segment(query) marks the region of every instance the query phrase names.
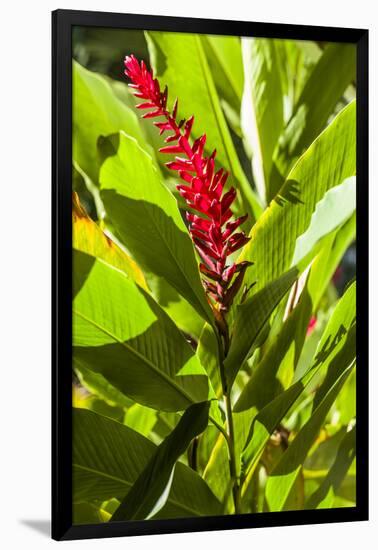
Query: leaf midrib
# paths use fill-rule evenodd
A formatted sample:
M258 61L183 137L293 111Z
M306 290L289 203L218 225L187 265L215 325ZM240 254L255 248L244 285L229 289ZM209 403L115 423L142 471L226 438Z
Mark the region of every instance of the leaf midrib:
M167 374L162 371L156 366L145 356L140 353L134 348L121 340L115 335L94 321L95 320L90 319L80 312L77 309L73 308L73 312L87 322L95 327L100 331L113 339L117 343L132 353L146 364L147 368L148 367L160 376L167 383L177 391L184 397L189 401L189 405L195 403L192 397L182 388L175 383Z

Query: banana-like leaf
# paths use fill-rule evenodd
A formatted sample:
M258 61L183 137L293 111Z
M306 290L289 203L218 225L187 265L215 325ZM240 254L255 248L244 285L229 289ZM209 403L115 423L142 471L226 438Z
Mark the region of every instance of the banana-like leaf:
M107 403L112 406L120 407L121 409L125 410L133 404L133 401L116 388L101 374L85 367L84 364L77 365L74 361L74 370L80 381L81 385L89 391L92 395L96 396Z
M315 42L290 40L286 39L275 39L277 58L278 56L278 65L277 69L280 73L281 79L281 86L283 94L284 108L284 115L285 125L289 121L306 82L314 66L317 62L322 52Z
M164 186L151 158L138 144L135 140L122 132L101 140L101 153L105 158L100 171L101 196L107 213L119 237L135 258L140 266L160 277L165 278L197 310L199 314L211 323L213 319L201 282L193 245L177 206L176 201L168 189Z
M179 120L195 114L195 121L192 134L197 137L204 133L207 135L206 150L209 155L215 147L217 151L217 160L220 165L232 174L239 192L235 204L235 215L244 214L248 212L250 216L250 224L261 214L261 206L241 167L222 109L203 46L202 39L199 35L191 34L180 34L160 32L147 32L147 40L155 76L159 78L160 83L168 86L172 105L176 95L178 99L178 116Z
M255 345L263 329L277 305L288 291L294 282L297 276L297 271L293 269L284 274L284 275L271 283L236 308L236 315L233 330L230 349L224 363L228 387L231 387L238 371L241 367L244 361L253 353Z
M281 84L281 78L275 40L262 38L242 38L242 49L245 78L241 115L241 122L244 136L248 142L252 158L252 165L255 183L263 203L269 202L272 197L269 186L273 152L279 136L283 128L284 118L283 92Z
M293 266L293 261L297 240L308 228L317 205L329 189L338 186L345 180L355 174L356 136L355 118L356 114L355 101L344 108L328 127L310 146L293 168L279 193L260 217L250 233L251 239L244 248L238 260L248 260L255 263L246 271L246 284L257 281L256 290L264 287L269 282L277 278ZM307 264L312 257L306 256Z
M294 376L294 383L286 390L261 409L253 421L250 430L242 456L242 469L244 476L248 476L254 469L271 435L276 427L311 382L320 369L326 370L328 367L332 370L330 365L337 365L340 361L347 366L353 362L355 355L355 319L356 287L354 282L348 288L338 303L326 327L317 347L314 358L309 369L297 379Z
M332 277L346 250L355 238L356 230L356 214L354 213L341 227L334 231L324 239L320 250L312 264L308 282L308 288L313 304L313 311L317 310L319 302L323 295Z
M189 345L171 320L151 297L121 272L108 265L81 252L74 252L74 286L76 295L73 305L73 329L74 363L101 374L110 384L137 402L153 408L169 411L176 411L185 409L193 403L207 400L213 393L206 373Z
M101 229L87 214L84 208L81 204L77 193L73 193L73 200L72 218L73 240L72 244L74 249L85 253L95 258L98 258L118 269L125 273L131 279L135 281L138 285L147 290L146 282L142 271L133 259L129 256L114 242L104 233Z
M92 412L80 409L74 409L73 414L73 498L74 502L85 502L102 501L112 498L116 498L121 501L131 488L149 462L155 455L157 448L151 441L126 426ZM218 515L220 511L220 503L204 481L192 470L183 464L177 463L174 474L171 489L165 507L159 512L158 517L185 517L207 515Z
M328 45L310 75L297 102L294 112L279 140L273 156L273 168L271 172L269 187L271 193L270 198L274 197L287 177L290 170L303 152L318 135L325 126L329 117L333 112L344 91L356 75L356 48L355 44L335 43Z
M163 278L150 274L145 274L150 289L155 299L164 310L171 318L180 330L189 337L195 340L199 340L203 328L205 323L204 319L197 312L191 304L186 300Z
M323 197L317 204L315 210L312 215L310 223L307 229L297 240L292 261L292 265L297 265L308 255L321 240L324 237L334 231L336 227L340 226L352 217L356 209L356 179L353 175L339 185L328 190Z
M244 77L240 38L234 36L206 35L202 37L202 42L219 96L225 100L234 111L239 112L243 89Z
M264 355L261 361L253 372L250 379L242 391L234 408L234 412L239 412L255 407L257 411L260 410L270 402L279 394L287 388L291 382L303 345L312 310L312 303L306 287L302 292L299 302L287 318L276 338Z
M157 411L139 404L140 403L133 403L126 412L124 420L124 424L130 428L147 437L149 436L157 421Z
M349 347L352 346L352 353L355 357L355 337L353 341L348 346L343 349L344 353L340 354L338 361L334 361L329 367L332 371L331 377L325 380L323 386L323 391L309 419L299 432L269 476L267 481L265 495L268 506L270 511L278 511L282 510L293 486L302 468L305 459L323 424L332 405L344 384L353 366L350 362L351 353ZM353 355L351 360L354 361Z
M207 427L209 408L209 401L192 405L187 409L175 428L156 450L146 466L140 474L130 490L113 515L110 521L119 521L145 519L155 516L164 506L170 493L176 463L178 459L186 450L192 439L202 433Z
M344 435L331 468L317 489L308 499L305 506L306 509L325 508L330 508L333 506L336 494L348 471L355 457L356 451L356 428L355 425Z
M123 130L133 136L144 149L149 150L150 148L146 143L141 131L137 115L115 95L107 79L82 67L79 63L73 60L73 159L83 172L88 175L94 184L98 184L98 173L100 164L97 149L97 141L100 136L117 132Z

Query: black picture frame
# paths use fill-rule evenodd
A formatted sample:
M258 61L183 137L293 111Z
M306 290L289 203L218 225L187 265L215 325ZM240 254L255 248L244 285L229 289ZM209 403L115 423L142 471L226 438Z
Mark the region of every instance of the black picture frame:
M368 520L368 275L368 30L359 29L217 20L66 10L57 10L52 13L52 266L52 519L52 537L56 540L63 540L181 532L357 521ZM75 26L122 28L246 36L255 36L355 43L357 47L357 299L357 360L362 368L357 370L357 495L356 508L325 509L225 516L162 520L136 521L81 525L72 524L72 440L71 405L72 314L71 309L72 282L71 169L72 127L72 107L71 30Z

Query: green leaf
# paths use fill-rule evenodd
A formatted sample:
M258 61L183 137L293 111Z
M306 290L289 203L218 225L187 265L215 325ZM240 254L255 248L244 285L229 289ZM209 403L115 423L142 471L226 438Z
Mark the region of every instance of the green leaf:
M273 159L273 167L269 185L272 198L277 193L296 161L304 151L318 135L325 126L337 103L348 85L356 77L356 48L355 44L337 43L330 43L314 68L304 87L298 100L293 114L285 129L280 137Z
M314 65L318 60L321 54L321 50L314 42L306 41L299 41L284 39L275 39L276 49L278 60L278 65L277 69L280 73L281 79L281 85L284 97L284 115L285 125L292 115L296 104L299 97L308 78L308 76Z
M270 402L279 394L286 389L290 384L301 353L312 309L312 303L306 288L302 292L299 302L287 318L277 336L252 374L250 379L242 391L234 408L235 413L254 407L259 411Z
M224 98L229 104L231 108L238 112L240 111L240 106L243 90L243 84L244 80L240 38L233 36L204 35L202 38L202 43L206 53L207 58L219 96Z
M147 38L151 61L155 75L163 86L168 85L171 103L178 97L178 119L187 118L192 115L196 116L192 133L194 137L199 137L203 132L207 134L206 151L209 155L216 147L218 163L229 172L236 181L236 186L239 190L238 196L235 202L235 215L250 213L250 224L261 214L261 207L242 169L234 147L230 133L227 126L204 50L201 36L194 34L181 34L161 32L147 32Z
M245 447L242 454L242 470L245 476L253 471L271 435L278 424L287 413L299 397L310 384L314 376L318 373L320 369L325 370L331 365L336 365L340 362L349 365L355 356L355 313L356 287L354 282L348 288L338 303L326 327L317 347L314 357L309 369L303 374L297 376L298 370L296 371L293 384L259 411L252 423Z
M260 38L242 38L242 49L245 78L245 83L241 115L241 122L244 135L249 145L252 156L252 165L255 183L263 202L270 201L272 197L269 186L273 152L284 123L283 96L279 66L279 60L276 50L276 40Z
M73 502L83 502L102 501L112 498L122 500L155 454L157 448L152 442L133 430L119 423L89 411L74 408L73 416ZM220 511L220 503L200 476L183 464L177 463L170 492L166 505L159 513L159 517L185 517L207 515L218 515Z
M315 210L312 215L310 223L306 231L297 239L292 262L292 265L296 265L309 254L318 242L325 236L329 234L336 228L347 221L353 214L356 209L356 179L353 175L339 185L328 190L323 197L317 204Z
M149 155L141 149L135 140L122 132L102 140L100 148L103 155L107 157L100 170L101 196L107 213L119 237L138 262L141 267L167 280L198 312L203 317L212 323L213 317L201 283L193 245L177 206L176 201L168 189L164 186L156 169Z
M224 513L233 513L233 505L229 500L230 486L228 481L230 477L229 460L227 445L224 437L220 433L214 445L204 472L204 478L217 497L224 503ZM252 417L252 411L233 414L233 418L235 435L235 456L239 457L247 438ZM236 465L238 476L240 472L240 460L237 457Z
M347 432L342 440L331 468L316 491L308 499L305 506L306 509L323 508L329 508L333 507L335 497L355 457L356 451L356 428L354 425L351 430Z
M155 425L157 421L157 411L139 404L140 403L136 403L127 409L124 420L124 424L130 428L145 436L149 436Z
M113 92L111 87L106 78L88 70L75 61L73 63L73 159L80 169L88 175L94 184L98 184L99 161L97 149L97 141L100 136L117 132L123 130L134 137L143 148L149 150L141 132L137 115L120 100Z
M73 515L73 524L90 524L99 523L110 520L110 514L100 508L96 507L95 505L83 502L78 503L73 503L72 509Z
M146 278L150 289L155 299L158 303L171 318L179 329L187 335L196 340L199 340L205 321L189 303L168 283L166 279L150 274L146 274Z
M73 237L72 244L73 248L96 258L100 259L123 272L140 286L147 291L147 287L143 273L134 260L129 256L114 242L104 233L101 229L87 214L80 202L78 195L75 192L73 196L72 227Z
M297 276L297 271L293 269L255 294L244 303L237 307L230 348L229 352L224 363L228 386L231 387L237 373L244 361L253 353L255 345L266 323L269 319L275 308L293 284Z
M356 214L354 213L349 220L344 223L341 227L334 231L323 240L321 248L314 261L311 267L308 284L308 288L313 302L313 311L317 310L320 301L336 269L349 246L355 238L356 230Z
M134 403L115 387L109 383L107 379L102 374L93 371L85 367L84 364L80 364L75 363L74 369L80 381L81 385L85 388L92 394L107 402L110 405L120 407L125 410Z
M343 353L337 362L333 362L329 368L333 367L334 370L339 371L336 376L332 376L332 383L329 379L324 382L324 391L321 396L309 419L299 432L269 476L267 481L265 494L267 503L270 511L278 511L282 510L293 486L302 468L303 463L322 426L331 407L342 387L352 368L350 361L350 349L347 353ZM353 352L355 356L355 340L352 345L354 348Z
M209 410L209 402L194 404L187 409L176 427L157 449L112 517L110 521L119 521L143 519L148 519L156 515L166 503L172 484L175 466L178 459L186 450L192 439L204 431L207 426Z
M263 288L269 282L277 278L293 266L293 261L297 240L308 228L317 205L329 189L337 186L355 173L356 138L355 119L355 101L340 112L340 113L328 127L312 144L295 165L279 193L260 217L250 233L251 239L244 248L238 260L248 260L255 263L246 272L246 284L257 281L256 289ZM306 256L307 263L312 259ZM306 266L300 265L301 270Z
M347 425L352 419L356 417L356 369L354 369L346 382L335 403L335 408L337 412L338 416L338 423L342 425Z
M74 362L102 375L110 384L137 402L150 407L170 411L184 410L194 402L206 401L212 393L207 375L192 350L171 320L147 293L127 278L124 274L99 260L79 252L74 253L74 286L76 295L73 306L73 330Z

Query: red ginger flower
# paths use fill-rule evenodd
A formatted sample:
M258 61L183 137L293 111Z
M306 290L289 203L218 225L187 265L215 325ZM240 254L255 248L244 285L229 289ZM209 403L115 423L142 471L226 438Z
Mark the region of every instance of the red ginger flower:
M143 118L163 117L164 121L155 121L154 125L159 128L161 136L165 132L172 132L164 139L168 145L158 150L163 153L179 155L173 161L166 163L167 167L177 172L185 183L176 187L190 208L199 213L186 212L190 233L201 259L200 270L204 276L203 283L208 296L216 303L222 312L227 311L242 284L245 271L250 262L233 263L227 264L227 257L250 241L245 232L234 232L247 218L247 214L232 221L231 206L236 196L236 190L232 187L227 193L223 192L229 174L222 169L214 171L216 150L208 157L203 154L206 140L206 133L190 143L189 141L194 121L194 117L176 122L178 99L176 99L171 113L167 108L168 90L167 85L162 93L158 81L148 69L143 61L140 62L132 55L125 58L125 73L131 80L130 87L135 89L134 95L144 101L137 106L138 109L153 109L143 115Z

